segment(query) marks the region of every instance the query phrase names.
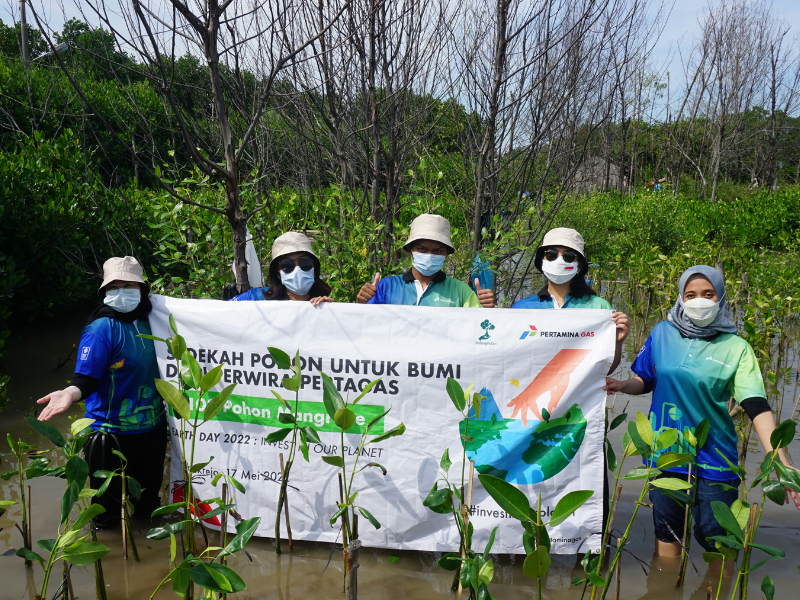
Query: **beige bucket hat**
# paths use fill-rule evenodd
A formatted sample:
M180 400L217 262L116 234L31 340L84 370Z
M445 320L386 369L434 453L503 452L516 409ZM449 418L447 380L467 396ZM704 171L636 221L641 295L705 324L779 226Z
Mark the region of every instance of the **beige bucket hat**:
M409 237L404 246L404 250L408 251L411 244L415 241L422 239L427 239L440 242L448 246L450 253L455 251L450 239L450 224L447 219L438 215L430 214L422 214L413 220L410 226L410 232Z
M296 252L305 252L311 255L319 265L319 260L317 256L313 251L310 239L305 234L298 232L286 232L274 240L272 247L272 259L269 267L270 273L273 269L273 267L280 258L288 254Z
M134 257L126 256L122 258L116 257L108 259L103 266L103 281L98 291L100 291L107 285L113 281L117 280L142 283L144 284L143 273L143 268Z
M571 249L578 253L582 260L582 266L578 274L584 274L588 269L588 264L584 256L584 241L580 233L573 229L569 228L556 228L547 232L541 244L536 251L534 264L539 271L542 272L542 265L543 255L546 248L556 246L563 246Z

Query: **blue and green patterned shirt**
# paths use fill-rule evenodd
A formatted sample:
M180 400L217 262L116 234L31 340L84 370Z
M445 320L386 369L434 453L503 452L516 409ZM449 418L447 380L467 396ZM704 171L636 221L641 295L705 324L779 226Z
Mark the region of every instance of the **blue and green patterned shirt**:
M154 380L159 377L154 341L136 336L140 334L152 335L148 321L135 321L128 323L110 318L99 318L85 327L81 337L75 373L98 379L99 383L97 390L85 399L86 417L94 419L93 429L118 434L147 432L157 427L166 419L162 400L155 387Z
M636 375L653 384L651 411L651 419L657 432L673 427L678 430L679 438L674 446L659 452L686 452L691 449L684 441L684 428L693 431L704 418L708 419L710 427L706 442L697 454L697 465L701 476L714 481L728 481L737 477L717 451L721 452L732 464L737 465L737 435L726 404L732 395L738 403L750 398L766 398L765 390L758 363L752 348L745 340L733 334L723 333L711 339L687 338L670 322L664 321L656 325L640 351L631 368ZM687 466L667 470L679 473L687 473Z

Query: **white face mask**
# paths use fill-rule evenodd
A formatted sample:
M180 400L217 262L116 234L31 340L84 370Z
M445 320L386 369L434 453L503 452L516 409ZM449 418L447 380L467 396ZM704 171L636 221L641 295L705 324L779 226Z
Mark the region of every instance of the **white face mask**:
M719 311L719 303L705 298L695 298L683 302L684 313L697 327L705 327L714 321Z
M412 264L422 276L428 277L436 274L442 269L446 256L444 255L436 255L429 253L412 252Z
M556 284L561 284L569 281L579 272L579 263L577 260L571 263L566 263L561 255L554 261L549 261L542 258L542 270L548 280Z
M139 304L141 300L141 293L139 289L130 289L118 288L118 289L106 291L104 302L106 305L121 313L127 313L133 311Z
M314 283L315 279L314 270L304 271L299 267L296 266L292 272L287 274L282 271L280 273L282 283L291 293L298 296L302 296L309 292Z

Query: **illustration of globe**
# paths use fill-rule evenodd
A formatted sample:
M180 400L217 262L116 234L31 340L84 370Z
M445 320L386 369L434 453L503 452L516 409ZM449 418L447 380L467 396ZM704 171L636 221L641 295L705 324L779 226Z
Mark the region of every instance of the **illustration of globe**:
M516 484L535 484L549 479L564 469L575 457L583 441L587 422L581 410L574 404L560 416L544 421L531 419L525 427L520 420L503 418L490 390L485 388L480 392L485 397L482 401L480 414L477 420L472 410L469 421L460 422L460 433L472 441L461 438L469 460L474 460L476 469L479 473L492 475Z

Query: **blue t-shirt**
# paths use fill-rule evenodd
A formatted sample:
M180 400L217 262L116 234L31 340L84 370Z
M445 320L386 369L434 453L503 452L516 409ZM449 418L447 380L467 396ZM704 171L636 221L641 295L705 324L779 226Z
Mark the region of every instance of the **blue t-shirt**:
M612 308L608 301L596 295L587 294L581 297L575 297L567 295L561 308L604 309L610 309ZM516 309L554 309L554 302L552 297L547 290L546 286L535 295L517 301L511 308Z
M262 301L266 300L264 296L264 291L269 288L252 288L247 291L234 297L229 299L229 301Z
M153 340L136 337L140 334L152 335L148 321L136 321L129 323L109 318L99 318L85 327L80 341L75 373L88 376L100 380L97 390L85 399L86 417L94 419L93 429L118 434L147 432L158 427L165 419L164 403L155 387L154 379L160 378Z
M375 294L366 304L410 305L447 307L481 307L476 294L466 283L447 276L443 271L439 271L428 284L423 293L418 297L417 286L412 271L408 271L402 275L391 276L380 280Z
M690 452L690 445L684 442L684 428L693 431L704 418L708 419L710 427L707 440L697 455L697 465L701 476L714 481L728 481L737 477L716 450L720 451L732 464L737 465L737 438L733 422L729 414L727 403L732 395L738 403L749 398L765 398L766 394L755 354L747 342L734 334L721 334L712 339L684 338L672 323L665 321L657 324L641 349L631 368L636 375L653 384L651 415L657 435L664 429L673 427L678 430L679 438L675 445L658 452ZM687 466L667 470L679 473L687 473Z

